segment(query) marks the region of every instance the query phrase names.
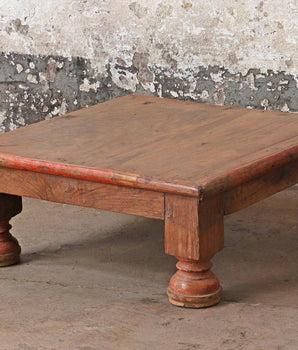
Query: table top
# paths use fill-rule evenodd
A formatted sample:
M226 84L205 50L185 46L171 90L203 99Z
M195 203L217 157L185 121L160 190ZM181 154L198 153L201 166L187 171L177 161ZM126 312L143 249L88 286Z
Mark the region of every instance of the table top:
M0 166L25 169L59 175L165 192L179 193L196 197L203 191L222 191L262 175L271 169L298 159L298 114L255 110L236 107L211 105L145 96L129 95L25 127L0 135Z

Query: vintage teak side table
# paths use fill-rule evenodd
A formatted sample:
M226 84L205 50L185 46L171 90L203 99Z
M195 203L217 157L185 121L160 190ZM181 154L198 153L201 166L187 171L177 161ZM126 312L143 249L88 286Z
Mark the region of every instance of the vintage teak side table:
M215 304L220 301L221 289L218 278L212 273L210 259L224 247L224 216L251 205L298 182L298 118L296 114L245 109L225 106L218 106L143 96L129 95L0 135L0 266L7 266L18 262L21 250L17 241L9 232L9 219L22 211L21 196L106 210L165 220L165 253L178 257L177 272L171 279L167 292L171 303L178 306L191 307L203 307Z

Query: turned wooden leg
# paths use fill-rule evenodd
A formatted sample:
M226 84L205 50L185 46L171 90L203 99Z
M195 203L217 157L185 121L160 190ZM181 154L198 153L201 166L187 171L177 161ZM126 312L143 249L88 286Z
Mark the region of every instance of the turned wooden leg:
M223 213L221 199L216 197L203 201L197 198L168 194L166 195L165 222L165 249L166 253L176 256L179 261L176 265L178 269L175 275L171 278L167 292L170 302L176 306L185 307L198 308L211 306L217 304L220 300L222 292L218 278L210 270L212 266L210 261L214 254L223 248Z
M3 267L18 263L20 259L21 248L17 241L10 233L11 226L9 222L11 218L21 212L22 208L22 202L21 197L5 194L0 194L0 267Z
M216 304L220 301L221 293L221 289L218 278L213 273L210 269L212 265L210 262L202 262L189 260L187 259L179 258L177 265L178 270L175 275L171 278L167 292L170 301L173 305L177 306L195 308L208 307Z

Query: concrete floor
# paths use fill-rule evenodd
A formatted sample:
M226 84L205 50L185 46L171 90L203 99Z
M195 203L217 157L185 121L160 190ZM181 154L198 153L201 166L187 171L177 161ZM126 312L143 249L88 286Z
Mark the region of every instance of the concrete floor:
M18 238L23 250L22 264L1 269L0 350L142 350L146 349L163 350L223 349L282 350L298 350L298 281L297 277L298 189L294 187L254 206L225 218L225 249L214 258L214 271L220 279L224 290L222 301L218 306L201 310L177 308L169 304L165 292L170 277L175 271L175 258L163 254L163 222L95 210L25 199L23 213L12 220L13 228L12 233Z

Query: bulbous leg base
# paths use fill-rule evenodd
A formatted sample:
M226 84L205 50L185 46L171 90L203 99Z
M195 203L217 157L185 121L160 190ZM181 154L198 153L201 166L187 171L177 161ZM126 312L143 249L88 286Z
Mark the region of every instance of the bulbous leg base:
M175 275L171 278L167 293L169 297L169 301L176 306L192 308L197 308L208 307L217 304L220 300L222 292L218 278L209 270L213 265L209 262L200 262L179 258L179 261L176 266L177 266L178 270Z
M3 267L15 264L19 262L20 258L21 248L18 242L9 232L11 225L9 224L9 220L3 220L3 218L0 222L0 267Z

